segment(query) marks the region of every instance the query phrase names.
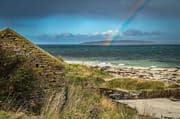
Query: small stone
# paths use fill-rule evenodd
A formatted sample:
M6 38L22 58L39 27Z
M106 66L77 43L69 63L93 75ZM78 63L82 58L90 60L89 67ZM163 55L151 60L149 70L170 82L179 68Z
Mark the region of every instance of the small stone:
M176 68L169 68L168 71L171 72L175 72L179 70Z

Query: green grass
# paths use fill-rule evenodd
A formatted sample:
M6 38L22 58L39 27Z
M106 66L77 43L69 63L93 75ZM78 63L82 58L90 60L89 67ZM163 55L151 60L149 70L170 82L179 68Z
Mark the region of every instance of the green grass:
M0 111L0 116L4 119L150 119L149 117L141 116L136 113L137 112L125 106L125 105L118 104L105 97L98 92L95 88L92 87L97 86L100 84L102 84L105 82L99 83L97 85L94 83L100 82L92 79L91 75L84 74L86 75L78 75L80 76L75 75L78 71L79 73L82 71L78 70L76 71L74 65L69 65L73 67L66 69L66 73L69 74L65 77L67 85L67 100L61 113L50 113L45 115L37 116L28 115L28 116L22 113L18 113L6 112ZM90 69L86 67L85 68L88 72L92 71L90 74L93 72L96 74L95 78L97 77L101 79L102 78L106 76L110 76L105 74L100 71L96 72L93 71L97 70L98 69ZM80 69L85 66L78 66L78 69Z
M93 85L94 87L99 86L103 83L106 82L102 79L110 77L111 75L103 71L99 70L95 68L91 68L83 65L71 64L67 64L65 67L65 73L64 71L66 78L67 83L68 81L67 85L68 84L74 83L72 84L81 83L86 83L87 80L89 84L90 82L92 87ZM84 85L86 84L81 84Z
M4 50L0 48L0 88L1 86L0 95L0 109L6 110L7 111L11 111L20 110L21 107L27 107L27 105L29 105L32 100L31 96L33 95L34 97L36 89L38 90L38 86L37 85L39 82L38 78L35 71L34 72L33 68L27 64L23 63L26 61L25 57L15 54L15 53L8 50ZM40 105L38 105L38 107L36 102L36 107L31 107L32 110L30 111L37 113L40 108ZM25 110L24 108L21 110Z
M94 89L88 86L86 87L80 84L76 84L76 85L71 84L68 88L68 98L63 110L60 114L59 117L62 119L149 119L148 117L144 117L140 116L133 110L128 108L124 105L121 105L113 102L109 99L108 98L103 96L96 91L96 89Z
M144 80L140 79L124 78L123 78L119 78L109 81L108 80L105 84L106 87L111 88L120 88L130 90L135 90L150 89L158 89L171 88L175 88L180 87L178 84L170 83L165 83L161 81Z
M131 78L119 78L109 81L104 81L105 78L110 78L114 76L112 76L106 72L103 71L95 68L91 68L83 65L73 64L67 64L65 69L66 79L68 82L67 84L71 84L72 83L77 84L75 83L80 83L83 85L87 85L91 83L91 86L99 88L101 87L112 88L120 88L129 90L133 90L150 89L156 89L171 88L175 88L180 87L180 85L172 83L165 83L161 81L151 80L137 79ZM86 83L84 84L81 83Z
M140 116L133 110L128 108L124 105L118 104L113 102L105 96L101 95L97 89L100 87L104 87L105 86L111 88L116 88L116 87L128 89L145 88L152 88L156 87L160 88L164 86L164 84L158 83L147 82L132 80L130 79L125 81L124 79L120 79L107 82L106 83L103 79L112 77L111 75L101 70L95 68L91 68L83 65L67 64L63 63L64 66L65 80L67 88L67 99L65 104L61 112L59 113L48 113L44 115L35 116L31 115L27 115L20 112L14 113L16 112L11 112L12 110L7 111L9 112L0 111L0 119L56 119L149 119L149 117ZM27 79L29 79L28 81L32 81L28 78L29 77L30 71L26 71L25 69L21 70L17 70L13 71L15 73L9 73L13 76L11 77L12 81L9 83L13 84L12 86L16 87L20 86L17 84L21 84ZM26 82L24 83L28 83L25 88L23 87L19 87L18 89L24 90L27 88L28 91L31 90L31 84L28 88L30 82ZM30 78L33 79L33 78L30 74ZM11 64L7 65L11 67ZM3 85L7 88L8 86ZM4 66L5 68L4 69L8 66ZM14 80L14 79L18 79L19 80ZM11 61L14 62L14 60ZM17 69L16 66L15 69ZM5 71L7 70L2 70Z
M28 116L23 113L20 112L19 113L15 113L15 112L5 112L5 111L0 111L0 119L38 119L37 117L34 116ZM40 119L40 118L39 119Z
M74 65L66 64L64 69L66 85L67 87L67 100L61 112L59 113L48 113L44 115L35 116L31 115L27 115L23 113L19 112L16 113L9 110L8 112L0 111L0 119L53 119L133 119L146 119L146 117L139 116L135 111L126 107L126 106L115 103L106 97L100 94L97 88L103 86L105 82L103 79L111 76L107 73L102 71L94 68L90 68L82 65ZM17 75L20 76L22 75Z
M67 85L67 100L61 112L59 113L48 113L44 115L35 116L31 115L26 115L22 113L7 112L1 111L0 112L0 119L35 119L150 119L150 117L141 116L136 113L136 111L129 108L125 105L120 104L113 102L109 99L98 92L97 88L101 87L116 88L120 88L133 90L148 89L159 89L169 87L176 87L178 86L174 84L170 85L167 85L162 82L158 81L153 81L137 79L125 78L120 78L106 82L102 79L106 78L110 78L113 77L109 74L105 72L95 68L91 68L83 65L67 64L65 64L65 70L64 68L66 87Z
M135 90L148 89L161 89L165 87L165 84L162 82L158 81L154 81L144 80L139 79L123 78L120 78L116 79L106 82L106 86L110 88L119 88L131 90Z
M149 119L149 117L140 116L133 110L128 108L124 105L118 104L113 102L109 99L108 98L101 95L96 89L102 86L106 83L103 79L105 78L109 78L112 76L107 73L103 71L99 70L95 68L90 68L86 66L82 65L67 64L65 70L66 78L65 76L67 87L68 85L68 92L67 96L68 96L66 104L65 104L62 112L60 113L60 117L64 119L116 119Z
M171 83L167 84L166 88L167 87L168 88L180 88L180 84Z

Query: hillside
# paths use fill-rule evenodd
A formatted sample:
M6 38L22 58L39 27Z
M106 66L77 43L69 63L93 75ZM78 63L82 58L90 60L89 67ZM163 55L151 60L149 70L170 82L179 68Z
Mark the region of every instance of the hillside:
M40 110L39 107L42 103L40 100L33 104L33 110L24 110L27 109L24 104L26 102L31 102L35 99L29 98L29 94L36 95L34 92L41 90L38 84L40 80L37 76L35 71L33 69L23 62L15 62L20 60L21 61L25 59L16 57L20 57L11 52L6 52L1 50L0 54L3 58L3 60L1 56L1 70L4 75L7 71L8 74L1 76L0 84L1 86L0 100L2 105L1 104L0 118L5 119L13 118L14 119L20 119L18 118L25 119L29 118L36 119L69 119L73 118L82 119L91 119L95 118L106 119L112 118L116 119L123 118L139 118L145 119L145 117L138 116L135 111L128 108L123 105L119 105L113 102L109 99L101 95L97 89L97 88L105 83L103 79L104 78L110 77L110 75L102 71L93 68L89 68L85 66L79 65L74 65L64 64L65 68L63 72L67 75L65 76L66 84L66 92L67 96L66 101L61 111L57 113L57 112L48 111L47 113L37 112L37 110ZM41 106L42 109L47 108L42 106ZM8 69L12 69L11 71Z
M57 58L35 45L17 33L8 28L0 31L0 84L1 88L0 95L0 118L5 119L10 119L8 118L17 119L28 119L26 118L35 119L112 119L150 119L150 117L141 116L137 114L136 110L131 109L126 106L112 101L114 97L110 97L109 92L113 93L117 93L116 88L120 88L126 90L163 89L171 87L178 87L172 83L170 86L160 81L154 81L137 79L125 78L116 78L110 81L106 81L104 80L115 76L101 69L94 67L89 67L82 65L72 64L68 64L64 62L61 58ZM145 94L152 93L153 96L155 91L146 93L144 90ZM159 92L157 95L159 96Z
M0 31L0 84L1 88L0 95L0 118L5 119L13 118L14 119L25 118L42 119L46 118L53 119L68 119L72 118L83 119L91 119L95 118L106 119L112 118L116 119L123 118L146 118L137 115L135 111L130 109L123 105L120 105L111 101L111 100L101 94L100 93L98 87L104 85L104 78L110 77L110 74L107 73L95 68L90 68L85 66L79 65L70 65L65 63L62 59L58 59L38 47L20 35L8 28Z

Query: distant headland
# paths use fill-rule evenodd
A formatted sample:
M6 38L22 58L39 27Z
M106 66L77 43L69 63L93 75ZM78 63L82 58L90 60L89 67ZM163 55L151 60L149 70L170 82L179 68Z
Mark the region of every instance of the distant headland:
M138 40L113 40L115 41L111 41L110 45L180 45L180 43L172 42L163 43L159 42L146 41ZM95 41L93 42L84 42L80 44L82 45L104 45L105 43L105 41Z

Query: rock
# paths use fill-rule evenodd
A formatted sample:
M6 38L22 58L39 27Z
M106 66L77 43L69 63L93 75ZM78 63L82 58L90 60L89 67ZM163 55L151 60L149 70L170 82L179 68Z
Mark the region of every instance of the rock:
M118 74L119 72L119 70L113 68L109 68L111 69L104 70L110 73L114 73Z
M151 68L152 71L165 71L167 69L161 68Z
M178 68L167 68L151 67L147 67L131 66L111 66L106 64L108 63L104 63L104 64L100 66L96 66L100 69L104 71L108 71L107 72L119 75L119 77L131 78L134 77L138 78L154 80L154 79L159 80L165 81L169 80L170 81L176 82L178 81L179 83L180 69Z
M105 70L107 70L111 68L110 66L104 66L100 69Z
M180 70L178 68L177 73L180 74Z
M175 72L179 70L176 68L169 68L168 71L171 72Z

